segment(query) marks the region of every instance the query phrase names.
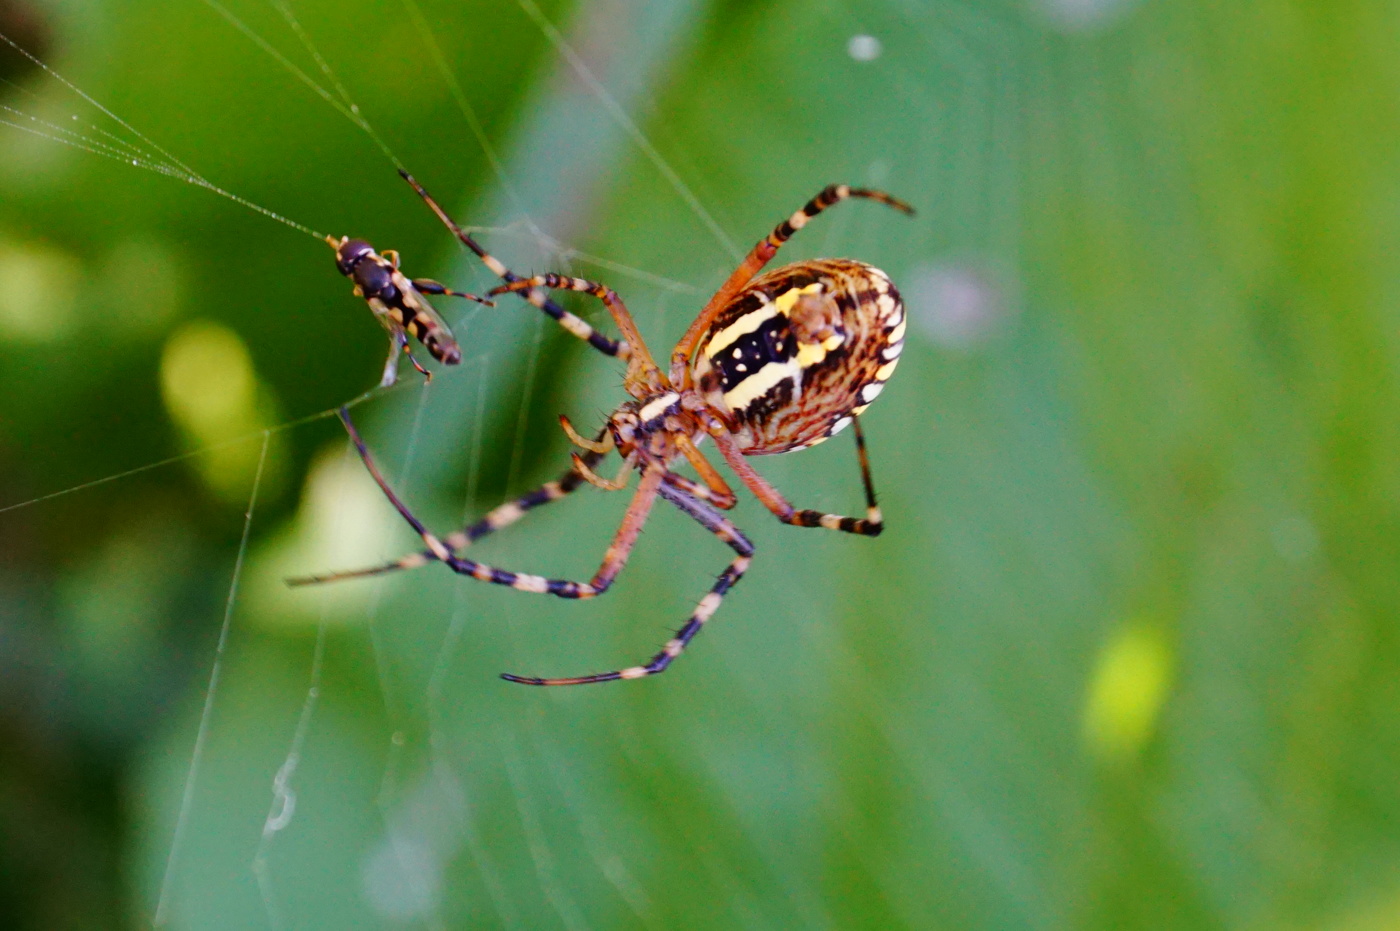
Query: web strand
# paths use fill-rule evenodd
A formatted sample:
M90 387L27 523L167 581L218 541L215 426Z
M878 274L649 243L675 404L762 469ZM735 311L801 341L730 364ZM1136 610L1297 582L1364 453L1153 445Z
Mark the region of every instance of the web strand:
M181 161L113 112L7 36L0 32L0 39L40 69L119 125L162 156L170 163L176 166L192 177L199 177L195 171Z
M397 170L406 171L406 167L364 116L359 106L351 97L346 87L333 70L296 17L289 3L284 0L270 0L316 63L325 77L336 90L345 106L341 111L360 127L379 148Z
M0 508L1 514L27 507L85 490L247 442L264 433L275 434L320 420L337 416L341 407L353 408L384 392L376 389L364 393L340 405L271 427L250 432L231 439L172 456L106 476Z
M164 925L168 919L175 872L192 809L195 790L211 723L214 703L217 694L244 562L248 547L252 523L272 434L271 430L263 430L262 444L246 512L244 525L234 565L233 573L195 742L182 794L174 833L153 921L156 928Z
M745 254L724 231L695 195L636 124L592 72L567 40L532 0L517 0L518 5L534 22L598 99L618 126L626 132L721 245L737 263Z
M276 931L285 926L277 901L268 864L269 856L274 838L290 824L295 813L297 796L293 781L301 761L311 722L321 694L328 625L328 604L322 601L311 665L308 689L287 754L273 779L272 798L252 865L271 927ZM344 506L337 506L332 533L339 533L345 512ZM350 464L353 447L347 441L342 458L342 465Z
M52 134L1 119L2 124L100 155L168 176L207 190L319 240L326 239L325 234L218 186L208 180L60 74L1 32L0 39L51 77L116 123L159 155L165 162L148 155L128 157L105 150L110 147L79 135L85 142L78 142L63 135L72 132L65 129ZM128 142L121 142L123 146L140 152L140 148ZM30 117L33 122L46 125L44 121Z

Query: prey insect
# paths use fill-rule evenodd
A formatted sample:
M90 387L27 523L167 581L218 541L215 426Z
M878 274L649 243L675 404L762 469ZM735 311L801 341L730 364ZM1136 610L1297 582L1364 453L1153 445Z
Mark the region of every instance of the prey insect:
M494 307L494 302L469 293L454 291L431 279L408 279L399 269L399 254L391 249L378 254L365 240L326 237L326 242L336 250L337 269L355 283L354 294L364 299L389 334L390 350L380 383L383 388L396 383L400 351L407 356L414 367L428 379L431 375L411 352L407 336L414 336L436 360L448 366L460 363L461 351L449 328L429 302L427 294L461 297ZM577 316L565 310L536 287L518 292L521 297L561 325L565 330L609 356L628 357L627 343L608 338ZM412 176L401 169L400 174L448 229L493 273L509 284L521 280L453 220Z
M458 574L522 591L583 600L606 592L623 569L658 496L676 506L731 549L735 555L675 635L645 663L603 673L554 679L503 674L508 681L539 686L573 685L647 677L664 671L682 653L750 566L755 547L722 512L735 506L736 494L698 447L708 437L741 483L782 523L875 537L883 529L859 418L884 389L900 358L907 326L903 303L891 279L880 269L856 260L823 259L794 263L759 275L784 243L816 215L846 198L867 198L912 215L912 208L884 192L832 184L759 241L713 296L673 349L665 369L650 355L624 302L610 287L588 280L552 274L520 279L498 271L507 283L488 293L535 293L544 288L577 291L595 295L608 310L624 339L601 344L576 331L601 351L628 360L624 387L629 396L591 438L580 435L562 415L560 424L577 448L569 472L518 499L498 506L475 524L441 538L429 530L387 484L345 409L340 415L367 469L392 505L422 538L425 549L385 565L291 580L295 585L369 576L441 562ZM474 542L521 519L527 511L564 497L586 483L608 490L621 490L633 471L640 473L637 488L597 572L587 581L556 579L497 568L461 555ZM863 518L796 508L752 467L746 457L789 452L819 443L852 426L866 505ZM613 451L622 459L617 478L601 478L594 469ZM429 199L438 214L475 252L476 248ZM672 468L684 460L699 478L688 478Z
M389 335L390 347L380 384L383 388L396 383L400 353L407 356L414 367L430 380L431 374L412 353L408 339L410 335L417 339L433 358L446 365L459 364L462 352L446 323L428 301L427 294L466 298L493 307L495 302L464 292L455 291L431 279L410 279L399 270L400 258L394 249L378 253L366 240L326 237L325 241L335 249L337 269L354 283L354 294L364 299Z

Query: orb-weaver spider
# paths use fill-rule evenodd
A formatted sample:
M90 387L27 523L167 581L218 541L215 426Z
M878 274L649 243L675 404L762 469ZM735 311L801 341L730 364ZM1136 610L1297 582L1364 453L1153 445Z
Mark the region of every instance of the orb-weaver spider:
M409 178L444 223L508 283L488 293L522 292L543 308L540 288L588 292L605 303L624 341L612 342L576 318L556 320L607 354L628 359L624 387L631 397L614 412L592 440L579 435L565 416L559 419L571 441L584 451L572 455L573 467L559 479L495 509L475 524L442 539L429 531L392 490L375 465L346 410L340 415L367 469L391 503L422 538L427 549L383 566L292 580L297 585L379 574L440 561L457 573L524 591L582 600L604 593L622 570L657 497L665 498L727 544L737 554L674 637L646 664L600 674L563 678L539 678L502 674L508 681L534 685L571 685L643 677L662 672L683 651L749 567L754 548L741 531L719 512L736 504L734 493L697 447L709 436L740 481L783 523L875 536L883 529L858 418L882 391L900 356L906 324L901 297L884 271L854 260L822 259L791 264L754 278L793 234L826 208L850 196L874 200L911 214L913 208L883 192L830 185L758 243L708 302L672 352L668 373L649 354L628 310L613 289L591 281L552 274L517 279L491 258ZM518 520L528 510L560 498L587 482L607 490L622 490L632 469L641 473L638 487L596 574L586 583L502 570L458 555L469 544ZM852 424L867 505L866 517L854 518L796 509L746 461L746 456L781 453L817 444ZM616 479L601 479L593 469L612 450L624 460ZM699 482L678 474L670 467L681 458L695 467Z

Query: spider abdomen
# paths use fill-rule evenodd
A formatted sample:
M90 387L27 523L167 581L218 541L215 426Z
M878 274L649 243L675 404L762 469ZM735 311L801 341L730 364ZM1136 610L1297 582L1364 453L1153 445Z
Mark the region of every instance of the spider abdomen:
M814 445L842 430L876 398L896 367L906 327L902 299L888 276L878 268L854 260L820 259L787 265L755 279L718 316L702 338L693 364L694 374L708 401L729 417L744 455L774 454Z

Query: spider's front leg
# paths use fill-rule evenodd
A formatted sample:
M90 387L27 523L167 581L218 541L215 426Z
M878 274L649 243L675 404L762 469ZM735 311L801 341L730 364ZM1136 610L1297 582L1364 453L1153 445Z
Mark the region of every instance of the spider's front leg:
M755 245L740 264L710 299L673 350L670 369L671 379L676 385L683 385L692 355L700 340L718 315L773 258L784 244L813 218L837 203L850 198L862 198L882 203L911 216L915 212L910 205L884 192L872 189L853 188L843 184L833 184L826 187L800 209L776 226L770 234Z
M607 591L627 561L663 482L661 469L650 469L645 472L621 524L605 554L601 565L589 582L557 579L506 570L458 556L448 542L455 542L451 536L445 540L432 533L397 496L379 470L345 408L341 408L340 416L364 465L390 503L421 537L427 549L426 554L417 554L385 567L304 579L290 580L292 584L308 584L413 567L434 560L442 562L455 572L488 583L508 586L521 591L552 594L569 599L592 598ZM502 523L514 522L520 514L507 514Z
M674 482L668 481L659 488L659 494L713 533L738 554L720 575L707 595L701 600L685 623L657 654L645 664L605 673L565 678L541 678L502 674L502 678L515 683L540 686L577 685L646 677L663 672L685 649L719 607L728 591L741 579L749 567L754 550L752 544L735 525L709 505L679 489Z
M664 384L660 371L648 352L632 317L621 298L612 288L594 281L551 273L514 281L490 290L487 296L494 296L509 292L519 292L542 288L567 290L590 294L599 299L609 311L627 343L631 347L629 357L629 373L639 371L646 384L656 386Z
M520 297L539 309L570 333L606 355L626 359L631 352L627 343L609 338L575 315L563 309L535 288L521 292ZM442 223L497 276L508 283L519 281L519 277L486 250L468 233L457 224L410 174L400 168L400 174L432 210Z

